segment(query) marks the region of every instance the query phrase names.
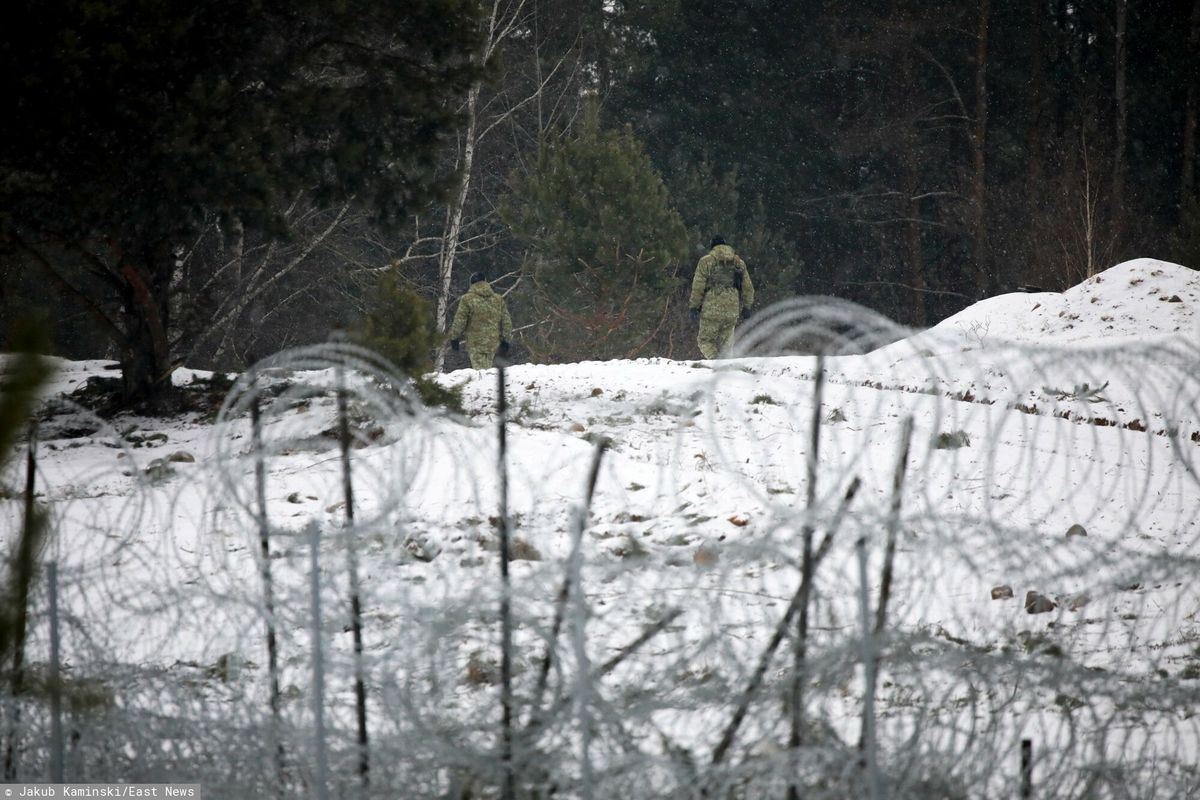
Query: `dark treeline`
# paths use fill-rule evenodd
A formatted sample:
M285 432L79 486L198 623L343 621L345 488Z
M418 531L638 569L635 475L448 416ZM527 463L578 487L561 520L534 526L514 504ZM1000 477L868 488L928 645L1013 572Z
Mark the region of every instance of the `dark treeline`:
M1194 266L1200 259L1195 181L1196 86L1200 83L1200 4L1192 0L1033 0L1022 2L912 0L795 2L738 2L680 3L677 11L654 26L653 45L612 91L611 120L631 121L669 181L686 165L709 163L714 176L737 174L739 230L762 224L804 263L776 291L834 294L855 299L910 324L930 324L979 297L1029 284L1059 291L1129 256L1155 256Z
M5 8L2 87L8 120L0 131L0 259L5 329L17 311L43 310L64 356L118 357L127 371L126 395L152 394L174 364L236 370L281 347L324 340L332 329L362 330L362 317L390 313L444 330L468 273L482 269L505 294L516 318L515 357L539 361L697 353L684 306L690 273L713 233L723 233L749 264L763 303L798 294L836 294L913 325L929 325L982 297L1023 287L1062 290L1128 257L1149 256L1200 264L1200 194L1195 169L1200 77L1200 0L1031 0L1024 2L913 0L424 0L387 13L371 3L212 3L199 15L128 0L28 2ZM463 366L444 346L410 365ZM405 328L376 321L366 329Z

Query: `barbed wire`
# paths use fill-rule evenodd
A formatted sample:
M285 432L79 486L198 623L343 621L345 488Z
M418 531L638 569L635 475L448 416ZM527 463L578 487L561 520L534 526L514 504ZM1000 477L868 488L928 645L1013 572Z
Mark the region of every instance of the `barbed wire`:
M1025 792L1058 797L1188 796L1200 782L1193 754L1200 743L1200 597L1193 585L1200 506L1200 354L1186 341L1068 349L915 334L852 304L819 297L772 307L751 321L723 361L509 367L505 375L507 447L499 450L496 371L462 371L441 379L463 390L465 416L422 407L406 378L370 352L341 342L280 353L236 379L213 423L179 422L177 443L64 405L45 411L40 446L72 451L39 461L39 500L52 510L54 535L43 557L57 566L58 664L52 666L48 585L32 599L24 658L9 667L3 729L22 776L44 776L57 752L71 781L202 781L211 797L265 796L294 789L322 797L765 797L961 797ZM5 540L16 534L20 497L5 497ZM54 740L50 698L58 693L65 734Z

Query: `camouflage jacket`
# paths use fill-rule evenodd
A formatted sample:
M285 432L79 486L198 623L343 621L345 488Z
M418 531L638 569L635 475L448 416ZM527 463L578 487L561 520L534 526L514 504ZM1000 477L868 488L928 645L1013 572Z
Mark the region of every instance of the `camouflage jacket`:
M709 308L710 303L736 315L739 310L752 308L754 300L754 287L744 262L729 245L722 244L715 247L699 260L693 281L689 309Z
M451 340L465 338L468 349L496 349L501 341L510 339L512 329L511 318L504 299L493 290L488 282L480 281L473 284L460 300L449 334Z

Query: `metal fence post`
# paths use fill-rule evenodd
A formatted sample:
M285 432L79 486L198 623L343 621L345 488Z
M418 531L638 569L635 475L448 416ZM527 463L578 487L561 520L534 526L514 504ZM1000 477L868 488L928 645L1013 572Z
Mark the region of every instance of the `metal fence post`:
M50 676L49 687L51 710L50 782L60 784L64 783L64 744L62 718L62 697L60 635L58 600L58 566L56 561L48 561L47 566L47 586L49 601L50 641Z
M1022 739L1021 744L1021 798L1031 798L1033 795L1032 784L1033 760L1033 743L1031 739Z
M311 638L313 673L312 706L314 715L314 739L316 768L315 795L319 800L328 800L328 769L326 749L324 715L324 698L325 682L322 643L322 616L320 566L320 526L313 520L307 527L310 548L311 566L310 582L311 600Z

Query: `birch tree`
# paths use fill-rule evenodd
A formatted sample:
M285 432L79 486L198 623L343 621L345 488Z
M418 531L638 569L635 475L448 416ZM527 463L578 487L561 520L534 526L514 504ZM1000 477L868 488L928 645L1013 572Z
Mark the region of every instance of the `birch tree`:
M439 333L446 333L449 324L448 315L451 296L451 283L462 234L464 214L471 189L477 150L482 142L513 109L501 113L500 117L481 127L479 102L482 88L482 78L477 78L468 89L465 105L465 122L460 138L460 156L458 165L458 183L445 214L444 232L438 262L438 290L435 311L435 323ZM517 30L522 20L525 0L493 0L486 22L486 28L481 49L476 55L477 62L482 66L492 61L498 48ZM438 349L434 368L440 372L444 364L446 344L442 343Z

